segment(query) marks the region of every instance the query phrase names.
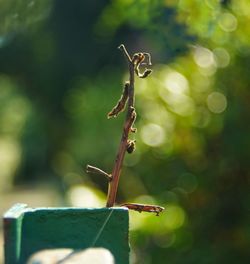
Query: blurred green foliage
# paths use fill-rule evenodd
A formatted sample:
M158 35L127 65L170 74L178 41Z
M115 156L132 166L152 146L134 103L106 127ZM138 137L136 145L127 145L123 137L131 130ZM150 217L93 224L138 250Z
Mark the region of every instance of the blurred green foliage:
M125 60L116 47L123 42L131 53L141 51L150 52L153 60L153 75L145 80L136 80L136 105L138 116L136 123L139 132L135 135L138 147L135 153L126 157L119 188L118 202L130 202L155 203L166 207L166 212L159 217L131 212L131 263L248 263L250 258L250 212L249 171L250 129L249 121L250 79L250 5L248 0L207 0L203 1L181 0L109 0L68 1L64 0L45 1L40 0L14 1L0 1L0 192L4 192L19 184L47 181L55 183L66 204L77 206L103 206L108 185L103 178L86 176L84 166L89 163L109 171L112 167L121 132L123 116L107 121L106 116L120 96L124 80L128 77Z

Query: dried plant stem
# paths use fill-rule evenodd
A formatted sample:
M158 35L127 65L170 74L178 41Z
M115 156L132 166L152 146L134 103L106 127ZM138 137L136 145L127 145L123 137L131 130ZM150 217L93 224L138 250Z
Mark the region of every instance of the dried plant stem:
M136 118L136 113L134 105L135 100L134 96L134 92L135 74L140 78L145 78L151 74L152 70L147 68L141 71L140 66L142 65L151 66L151 58L149 53L141 53L143 52L135 53L131 58L124 45L123 44L118 47L123 53L126 59L128 64L129 74L129 81L125 83L123 91L121 96L117 103L113 108L107 115L108 118L115 117L124 110L127 103L127 112L123 127L122 135L118 149L113 169L111 175L102 170L96 167L87 164L87 173L91 173L98 174L105 176L109 182L109 186L106 207L113 207L115 203L119 180L124 159L126 151L131 154L135 149L135 140L129 139L129 132L136 132L136 129L132 127ZM156 205L143 204L133 203L125 203L120 206L126 207L131 210L134 210L140 212L147 212L154 213L158 216L164 209L163 207Z
M126 118L124 124L123 131L115 162L114 167L112 173L112 181L110 181L109 186L108 194L107 198L107 202L106 207L110 207L114 206L115 201L118 187L121 170L126 150L127 150L127 145L129 133L131 130L131 128L135 119L134 98L134 64L124 45L120 45L119 48L124 54L128 64L130 77L129 81L128 94L128 102L127 113Z

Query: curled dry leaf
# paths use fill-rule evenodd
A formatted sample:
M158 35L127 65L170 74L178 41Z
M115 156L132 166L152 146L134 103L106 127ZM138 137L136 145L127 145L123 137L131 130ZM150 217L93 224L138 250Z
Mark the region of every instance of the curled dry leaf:
M160 206L154 205L141 204L135 203L126 203L121 205L123 207L127 207L128 209L137 211L141 213L141 212L145 212L156 213L156 216L160 216L159 215L164 209L165 211L165 208Z
M151 62L151 57L149 53L135 53L132 59L132 63L134 64L134 68L136 75L140 78L145 78L151 74L152 72L152 70L147 68L141 73L140 70L140 66L143 65L149 66L152 65ZM147 60L145 63L145 59L147 58Z
M123 92L121 97L113 109L108 113L107 117L109 118L113 117L117 117L117 116L120 112L124 111L128 98L129 82L126 82L124 86Z

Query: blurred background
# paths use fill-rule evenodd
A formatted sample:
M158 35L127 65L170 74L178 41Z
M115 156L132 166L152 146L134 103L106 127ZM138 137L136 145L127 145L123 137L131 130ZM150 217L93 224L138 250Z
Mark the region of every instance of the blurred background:
M250 4L248 0L206 0L202 1L182 0L70 0L1 0L0 5L0 211L1 215L16 202L26 203L30 206L62 206L101 207L105 206L107 183L103 176L85 174L86 163L97 166L110 173L112 169L121 134L124 114L108 121L106 115L112 108L120 96L124 82L128 77L126 61L117 47L123 42L131 54L140 51L151 53L154 72L149 78L136 80L137 135L133 135L137 142L136 152L126 156L119 186L117 203L132 202L156 204L166 207L166 211L159 217L145 213L130 212L131 264L172 263L249 263L250 255L250 172L249 168L250 100ZM1 258L3 239L1 234Z

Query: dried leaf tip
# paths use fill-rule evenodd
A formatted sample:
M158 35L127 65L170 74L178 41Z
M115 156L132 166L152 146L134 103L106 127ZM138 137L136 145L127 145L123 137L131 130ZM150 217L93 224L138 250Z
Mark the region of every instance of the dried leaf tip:
M147 69L142 73L144 74L137 75L141 78L145 78L149 76L152 72L152 70L151 69Z

